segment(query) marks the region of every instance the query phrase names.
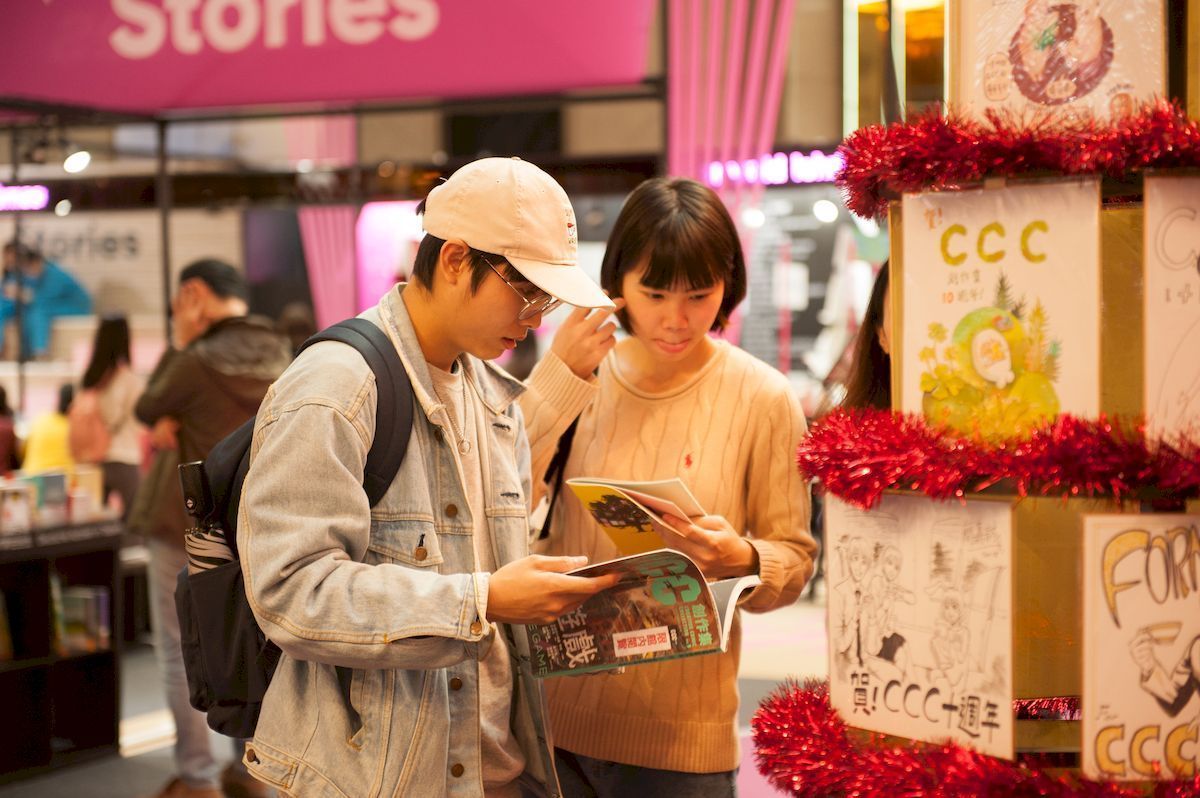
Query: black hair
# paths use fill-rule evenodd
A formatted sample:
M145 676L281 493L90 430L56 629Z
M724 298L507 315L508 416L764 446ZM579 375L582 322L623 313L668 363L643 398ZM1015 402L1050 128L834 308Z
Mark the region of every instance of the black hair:
M889 278L889 263L885 261L877 275L863 319L856 336L849 377L846 382L846 395L842 402L842 407L887 409L891 408L891 356L884 351L879 341L879 331L882 327L884 315L884 302L888 292Z
M27 263L43 259L41 253L35 248L20 241L14 239L4 244L4 251L13 253L19 262Z
M628 196L609 237L601 268L601 285L613 298L621 296L623 276L648 256L649 264L640 282L650 288L666 290L681 286L691 289L709 288L723 282L723 299L712 329L721 331L728 322L733 311L746 295L747 277L742 245L730 214L717 194L707 187L691 179L652 178L643 182ZM632 333L627 313L622 309L617 315L624 328Z
M427 290L432 289L434 275L441 250L446 240L426 233L420 242L414 260L411 278ZM472 267L472 275L471 292L475 292L491 270L488 261L499 270L507 262L505 257L473 248L468 244L468 259ZM417 215L424 215L426 200L421 200L416 209ZM526 281L523 277L514 274L512 282Z
M195 261L184 268L179 277L180 286L192 279L200 279L212 290L215 295L223 299L234 298L248 301L249 293L245 278L235 267L221 260L209 258Z
M119 364L129 365L130 359L130 333L127 319L122 315L102 317L95 334L91 358L82 378L81 385L86 389L95 387L102 383Z
M67 414L74 398L75 390L74 385L67 383L60 386L59 391L59 395L57 409L60 414Z
M2 386L0 386L0 416L11 417L15 414L8 402L6 389Z

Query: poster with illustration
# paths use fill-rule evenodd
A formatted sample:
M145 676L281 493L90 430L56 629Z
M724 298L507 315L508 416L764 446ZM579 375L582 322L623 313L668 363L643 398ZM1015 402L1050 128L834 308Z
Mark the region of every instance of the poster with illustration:
M1134 781L1193 777L1200 766L1200 746L1197 742L1200 719L1200 613L1197 608L1200 549L1200 515L1192 514L1084 515L1084 598L1082 734L1083 770L1087 778Z
M1099 182L1090 179L1020 186L904 195L902 210L902 272L900 282L900 410L924 414L931 423L991 438L1019 435L1063 412L1092 417L1099 412L1100 253L1099 240L1100 207Z
M926 498L888 495L875 510L863 511L830 497L826 517L826 541L831 704L850 725L882 733L933 742L950 739L996 757L1013 758L1012 609L1011 508L1007 502L978 501L938 503Z
M957 0L951 5L954 59L951 104L972 115L981 116L989 109L1002 109L1024 118L1050 116L1065 123L1118 118L1132 112L1143 102L1164 94L1166 78L1164 0Z
M1144 207L1145 325L1145 409L1149 434L1170 439L1187 434L1200 437L1200 354L1200 176L1186 177L1147 177L1145 181Z

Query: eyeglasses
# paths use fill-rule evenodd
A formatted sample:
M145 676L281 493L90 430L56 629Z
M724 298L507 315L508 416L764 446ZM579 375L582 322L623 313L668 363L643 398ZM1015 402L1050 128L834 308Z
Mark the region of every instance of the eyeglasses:
M550 312L561 304L560 300L540 289L536 289L536 294L532 298L514 284L493 264L486 258L479 256L503 282L526 303L518 314L518 320L527 320L537 315Z

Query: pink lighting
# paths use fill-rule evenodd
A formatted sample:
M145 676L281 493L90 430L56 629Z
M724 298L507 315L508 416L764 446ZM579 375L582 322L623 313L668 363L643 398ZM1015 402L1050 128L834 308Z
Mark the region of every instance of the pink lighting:
M418 202L414 201L370 202L362 207L356 226L358 306L360 310L373 305L399 280L407 278L419 243L424 234L420 218L415 212Z
M838 154L828 154L815 150L807 154L800 152L766 154L756 159L719 161L710 161L704 173L708 184L714 188L721 188L727 185L771 185L829 183L834 182L836 174L843 164L843 158Z
M0 211L34 211L41 210L47 207L49 203L49 189L42 185L20 185L6 186L0 182Z

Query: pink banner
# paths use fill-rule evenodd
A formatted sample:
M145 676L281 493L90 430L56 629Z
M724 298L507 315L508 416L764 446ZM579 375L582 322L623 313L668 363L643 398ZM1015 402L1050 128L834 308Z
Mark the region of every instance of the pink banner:
M601 2L458 0L5 0L0 42L0 95L134 111L307 102L441 98L551 92L575 88L627 85L644 79L655 0L605 0Z
M297 212L317 324L322 328L357 314L355 291L355 229L356 209L349 206L302 206Z

